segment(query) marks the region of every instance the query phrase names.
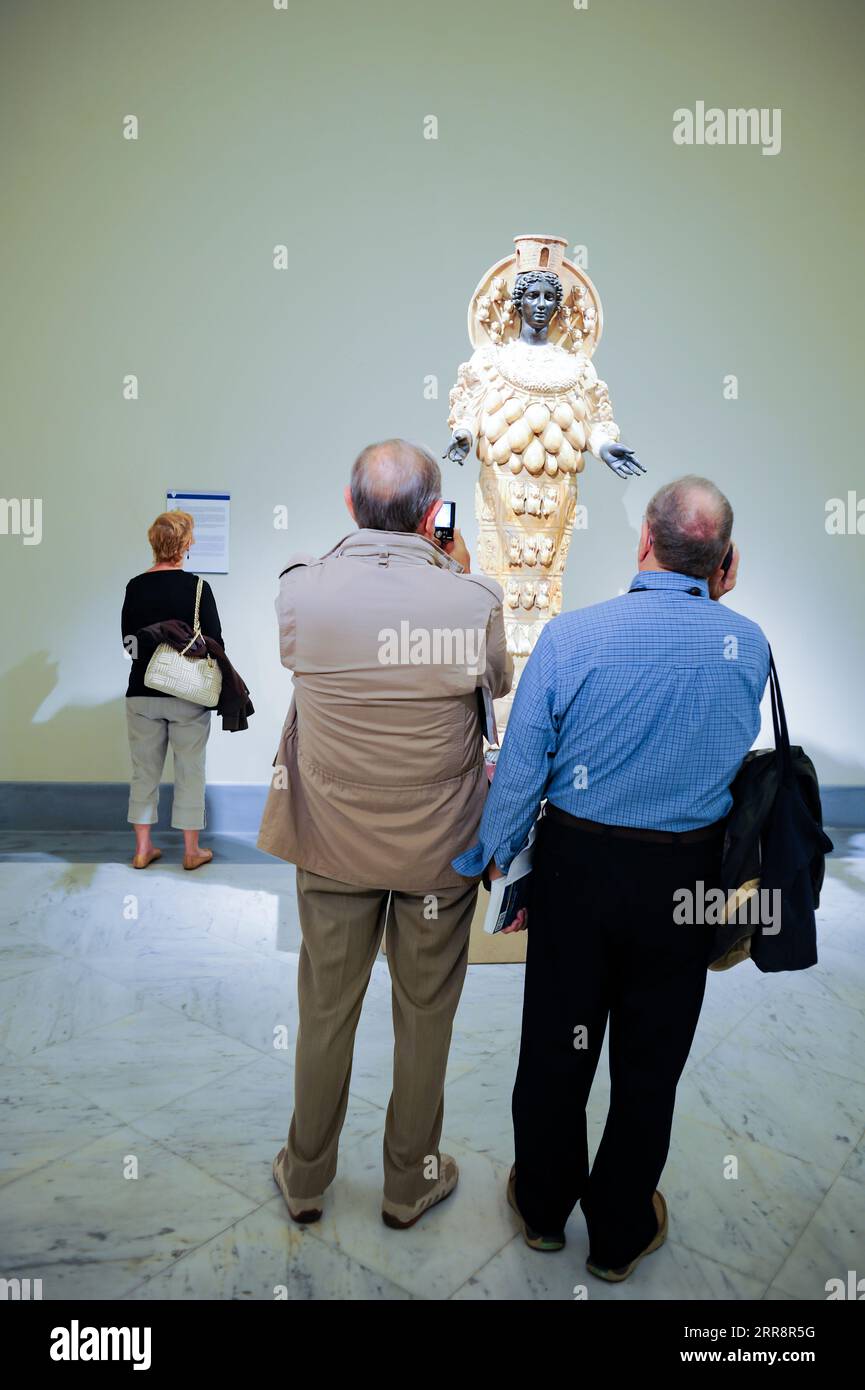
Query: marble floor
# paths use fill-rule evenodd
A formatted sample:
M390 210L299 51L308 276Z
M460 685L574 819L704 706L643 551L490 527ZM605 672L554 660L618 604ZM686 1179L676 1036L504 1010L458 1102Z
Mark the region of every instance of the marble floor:
M826 1281L865 1268L865 834L837 831L820 914L821 964L802 974L765 977L749 963L711 978L698 1034L680 1089L672 1149L662 1183L671 1215L669 1242L621 1286L604 1285L585 1273L586 1236L579 1209L569 1224L567 1250L547 1257L525 1247L503 1195L512 1154L509 1106L520 1016L522 966L471 966L455 1029L447 1086L443 1148L457 1156L462 1178L454 1197L408 1232L391 1232L380 1221L381 1143L392 1043L387 964L376 963L361 1023L339 1171L320 1225L295 1228L271 1181L270 1162L288 1127L292 1081L298 929L291 871L238 838L216 837L214 863L195 875L184 874L169 836L161 864L137 874L127 866L127 836L0 836L0 1053L5 1083L0 1162L0 1277L42 1278L45 1299L573 1299L584 1286L590 1299L823 1300ZM608 1094L604 1057L589 1105L593 1144L600 1136Z

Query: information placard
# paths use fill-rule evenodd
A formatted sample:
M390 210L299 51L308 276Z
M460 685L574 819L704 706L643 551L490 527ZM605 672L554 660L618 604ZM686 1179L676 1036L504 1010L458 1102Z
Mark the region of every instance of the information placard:
M223 492L183 491L170 491L166 494L168 510L181 510L189 512L194 518L194 541L183 567L198 574L213 573L227 573L229 568L229 516L230 494Z

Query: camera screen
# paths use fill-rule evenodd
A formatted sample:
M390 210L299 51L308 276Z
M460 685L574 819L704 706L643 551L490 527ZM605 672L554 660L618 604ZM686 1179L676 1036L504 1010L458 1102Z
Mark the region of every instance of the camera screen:
M435 527L453 529L455 521L455 503L451 501L444 501L441 506L435 517Z

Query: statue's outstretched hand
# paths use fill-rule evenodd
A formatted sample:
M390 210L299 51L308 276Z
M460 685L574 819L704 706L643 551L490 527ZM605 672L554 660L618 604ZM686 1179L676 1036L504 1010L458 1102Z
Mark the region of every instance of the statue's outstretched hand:
M472 446L473 441L471 433L465 429L456 429L454 433L450 444L442 457L462 465Z
M603 461L621 478L626 479L632 476L639 476L645 473L646 469L635 456L634 451L617 444L605 444L600 447L600 455Z

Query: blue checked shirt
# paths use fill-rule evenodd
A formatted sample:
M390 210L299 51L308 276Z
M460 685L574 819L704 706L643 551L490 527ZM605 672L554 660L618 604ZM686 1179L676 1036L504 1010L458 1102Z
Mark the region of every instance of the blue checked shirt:
M457 871L467 876L480 875L493 858L504 872L524 844L544 798L572 815L602 823L682 832L710 824L724 817L733 803L728 788L760 728L760 703L768 675L768 642L758 625L708 597L707 581L668 571L641 571L626 595L557 617L544 628L520 680L475 845L452 862Z

